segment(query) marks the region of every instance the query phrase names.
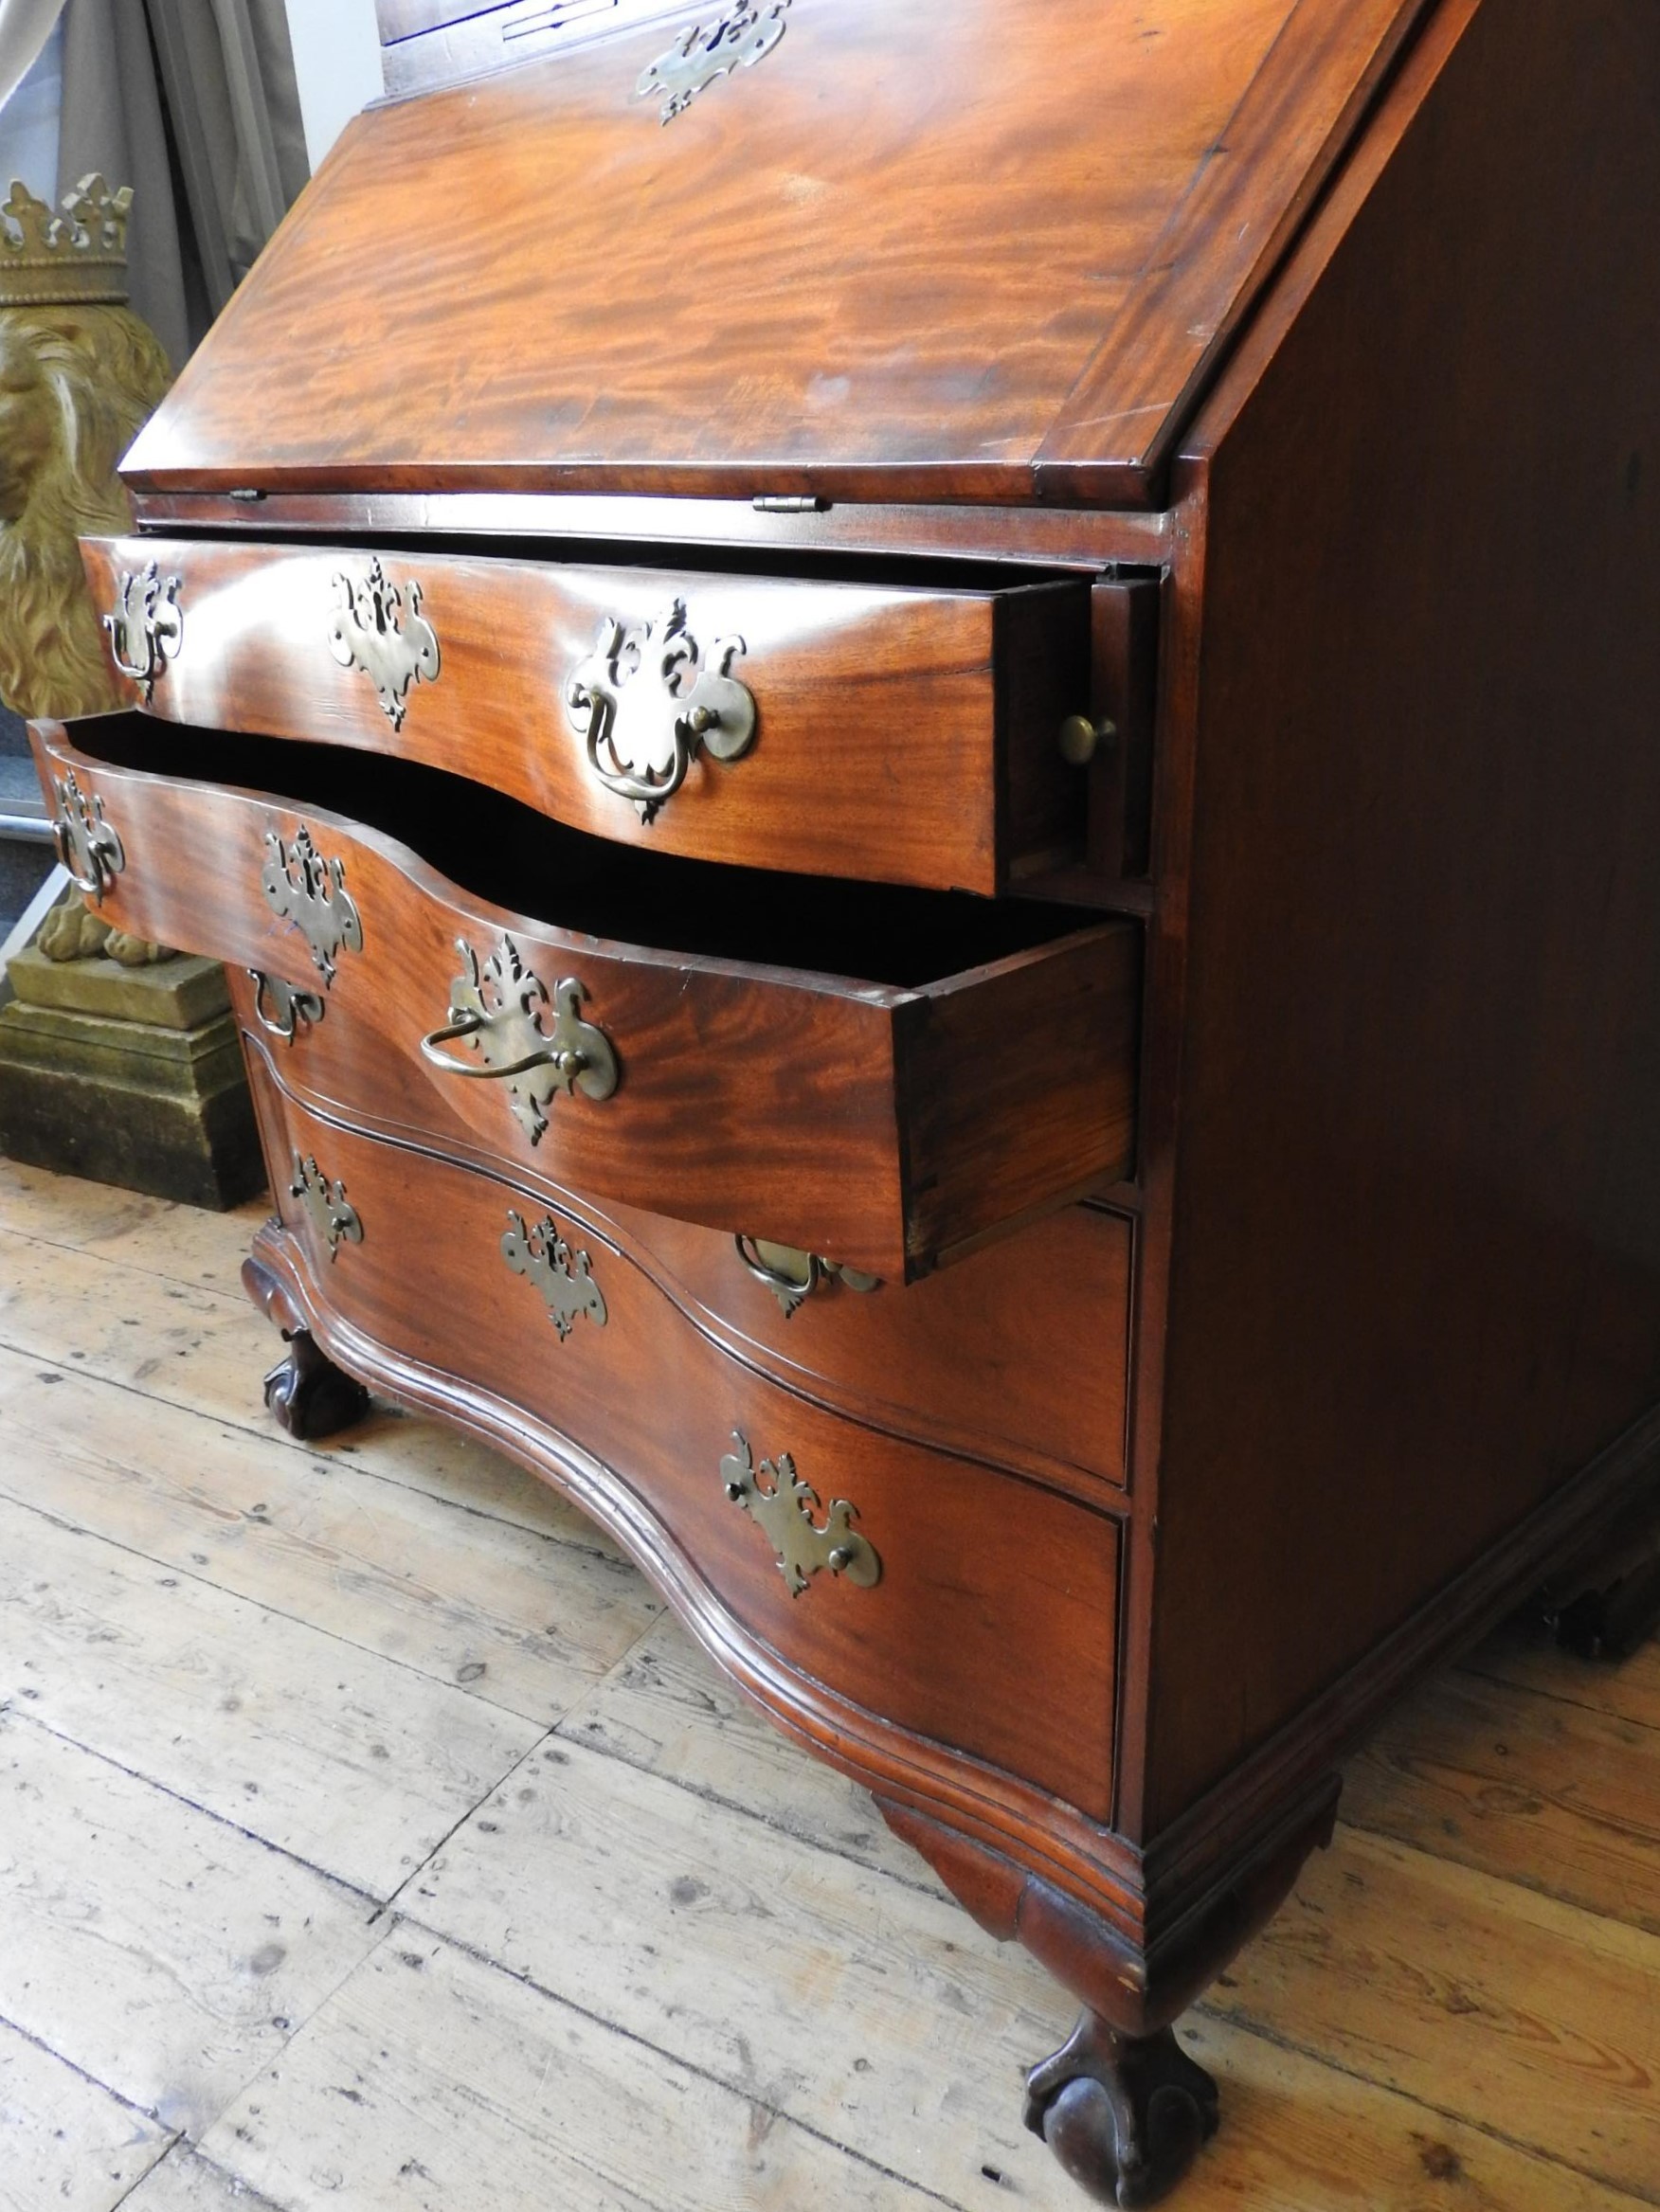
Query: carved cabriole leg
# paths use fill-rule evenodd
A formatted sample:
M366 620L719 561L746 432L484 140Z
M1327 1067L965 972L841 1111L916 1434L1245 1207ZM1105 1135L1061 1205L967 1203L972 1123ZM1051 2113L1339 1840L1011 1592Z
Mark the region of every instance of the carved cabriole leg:
M350 1427L364 1416L370 1401L363 1385L335 1366L320 1349L279 1278L256 1257L248 1257L242 1268L242 1283L254 1304L280 1328L288 1350L285 1356L264 1377L265 1405L283 1429L299 1441L316 1441Z
M1595 1542L1559 1566L1530 1610L1546 1620L1560 1646L1586 1659L1618 1661L1628 1657L1660 1629L1660 1497L1649 1496L1601 1532Z
M1000 1940L1019 1940L1085 2007L1067 2042L1027 2076L1025 2124L1047 2141L1069 2174L1098 2203L1124 2207L1150 2204L1169 2191L1218 2122L1218 2095L1214 2080L1176 2043L1172 2023L1284 1901L1306 1857L1331 1838L1339 1784L1332 1775L1258 1845L1176 1910L1167 1932L1139 1944L1099 1915L998 1851L895 1801L875 1800L890 1826L924 1857L980 1924Z

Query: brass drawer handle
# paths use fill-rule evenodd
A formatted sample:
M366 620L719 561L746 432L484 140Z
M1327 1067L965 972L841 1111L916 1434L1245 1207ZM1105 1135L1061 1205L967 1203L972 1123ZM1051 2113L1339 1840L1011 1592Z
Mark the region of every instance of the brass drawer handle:
M798 1475L792 1454L784 1451L755 1466L750 1446L741 1430L732 1431L735 1450L722 1458L719 1469L728 1499L755 1520L772 1548L790 1595L797 1598L806 1590L809 1577L822 1568L860 1588L873 1588L881 1578L882 1563L873 1545L851 1526L857 1510L846 1500L831 1501L821 1528L812 1519L821 1502L815 1490Z
M483 964L465 939L457 942L467 970L452 981L448 1022L421 1038L421 1052L429 1062L455 1076L509 1082L514 1113L534 1145L548 1127L547 1110L555 1092L581 1092L595 1103L610 1097L619 1086L620 1066L611 1041L599 1027L584 1019L579 1010L589 994L580 979L568 976L550 990L524 963L514 941L506 936ZM476 1061L460 1060L442 1048L459 1040L467 1040L480 1055ZM540 1009L553 1009L551 1031L542 1031Z
M775 1296L786 1321L809 1296L831 1281L839 1281L852 1290L868 1293L880 1287L880 1278L795 1248L740 1234L733 1237L737 1254L749 1273Z
M701 749L724 764L739 759L754 742L758 711L752 692L730 674L731 662L747 651L741 637L719 638L706 655L688 629L686 602L677 598L663 616L629 626L609 616L602 621L595 651L578 665L566 685L565 701L571 727L584 738L590 768L605 788L638 805L645 826L682 786L692 761Z
M112 658L118 673L136 686L147 708L152 704L154 685L169 661L176 657L182 645L184 616L176 602L183 579L176 575L162 579L153 559L142 572L124 571L119 578L116 608L102 618L102 626L109 635ZM135 589L141 595L136 609L133 603Z
M73 770L66 770L63 778L53 778L56 809L52 823L53 838L58 859L78 890L95 905L99 904L116 875L125 869L124 848L117 830L105 819L101 797L95 792L90 797L81 791Z

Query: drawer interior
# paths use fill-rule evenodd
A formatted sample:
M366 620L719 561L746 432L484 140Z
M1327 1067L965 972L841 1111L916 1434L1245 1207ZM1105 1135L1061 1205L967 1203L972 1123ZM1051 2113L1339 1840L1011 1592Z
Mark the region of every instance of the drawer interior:
M393 836L466 891L565 930L690 955L794 968L911 991L1075 934L1082 919L1075 908L1016 898L989 901L970 894L803 875L700 861L625 846L568 827L471 780L398 758L117 715L77 722L72 733L81 751L113 765L269 794L293 806L326 809Z

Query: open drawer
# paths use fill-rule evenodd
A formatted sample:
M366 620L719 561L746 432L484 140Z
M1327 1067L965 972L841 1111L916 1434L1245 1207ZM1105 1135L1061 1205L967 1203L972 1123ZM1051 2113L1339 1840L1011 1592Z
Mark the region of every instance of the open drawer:
M411 758L502 789L560 821L610 838L713 861L987 893L1083 856L1088 777L1060 752L1061 725L1090 707L1091 587L1081 579L967 587L474 558L427 550L134 538L83 540L83 555L117 667L135 702L176 722L337 744Z
M1131 1160L1140 944L1135 924L1111 920L1082 928L1068 908L794 879L629 852L580 835L469 782L413 765L117 716L34 728L38 762L70 867L118 926L256 971L261 1019L306 1056L305 1088L368 1124L452 1145L460 1124L487 1154L511 1162L535 1156L568 1187L803 1250L890 1281L909 1280L995 1234L1127 1172Z

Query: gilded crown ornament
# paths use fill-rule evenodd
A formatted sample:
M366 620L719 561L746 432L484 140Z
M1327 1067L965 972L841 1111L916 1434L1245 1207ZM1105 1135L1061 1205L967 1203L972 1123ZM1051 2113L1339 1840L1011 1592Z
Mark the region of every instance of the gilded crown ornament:
M133 195L131 186L112 192L101 174L84 176L65 197L61 216L14 179L0 213L0 306L72 303L124 303L128 297L126 234Z

